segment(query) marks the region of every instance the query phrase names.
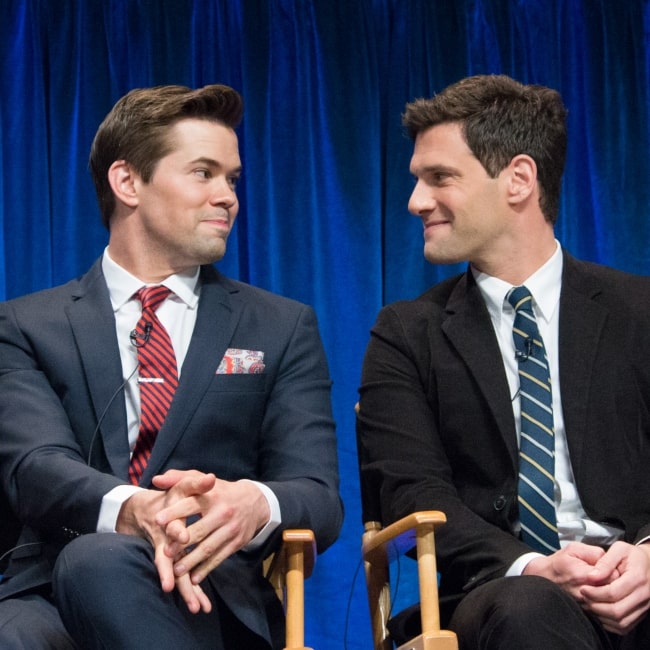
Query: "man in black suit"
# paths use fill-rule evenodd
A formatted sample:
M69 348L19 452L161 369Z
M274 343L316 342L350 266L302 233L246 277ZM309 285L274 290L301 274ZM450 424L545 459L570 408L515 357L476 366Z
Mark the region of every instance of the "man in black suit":
M242 98L230 87L214 85L196 90L175 86L134 90L120 100L102 123L94 140L90 161L103 218L111 236L104 254L84 276L65 285L0 304L0 474L3 492L24 530L0 588L0 646L4 648L280 648L284 644L281 605L261 573L261 562L277 545L284 527L312 528L321 552L336 540L342 521L329 373L312 308L223 277L211 264L221 259L238 210L235 187L241 171L236 129L242 114ZM173 384L166 370L150 378L138 364L138 349L159 344L155 331L168 332L178 385L155 440L136 471L131 463L140 442L139 425L145 402L140 384ZM138 292L145 285L172 290L141 330L136 328L145 299Z
M565 109L558 93L545 87L523 85L505 76L474 76L458 82L432 98L408 104L403 121L415 143L410 169L416 181L408 209L423 221L425 258L432 263L470 262L466 273L436 285L417 299L385 306L373 327L363 367L358 425L362 478L377 485L385 524L416 510L440 509L449 519L437 535L442 594L459 603L447 625L458 633L461 648L557 649L650 648L647 613L650 600L650 280L573 259L553 236L566 148ZM516 353L513 336L514 310L507 298L512 288L525 285L532 295L533 312L548 358L541 363L550 370L551 410L554 471L550 476L555 517L545 525L560 543L541 553L522 538L523 501L519 505L519 450L526 396L521 394L517 356L525 363L532 350Z

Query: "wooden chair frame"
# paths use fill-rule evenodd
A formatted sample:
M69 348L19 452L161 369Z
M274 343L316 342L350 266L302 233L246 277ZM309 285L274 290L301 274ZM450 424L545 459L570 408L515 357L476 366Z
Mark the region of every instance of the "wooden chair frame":
M380 522L366 522L362 545L362 549L373 636L374 650L392 650L393 645L388 635L387 624L391 614L391 593L389 569L390 563L415 547L417 555L422 634L401 646L397 650L458 650L457 636L453 632L440 629L440 622L435 549L435 528L447 522L445 515L438 511L415 512L383 529Z
M283 543L280 549L265 564L265 575L274 588L284 607L286 619L286 641L285 650L312 650L304 645L304 582L312 573L316 555L316 547L314 534L311 530L301 529L288 529L283 532Z

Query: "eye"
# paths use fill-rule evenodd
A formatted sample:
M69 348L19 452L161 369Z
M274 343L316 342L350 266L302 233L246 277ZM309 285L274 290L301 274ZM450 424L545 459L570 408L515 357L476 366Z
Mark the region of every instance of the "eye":
M229 186L233 191L235 190L240 179L239 175L235 176L232 176L228 177L228 182Z
M206 180L210 179L212 175L209 169L205 168L196 168L193 173L197 175L202 179Z
M432 177L435 184L442 184L452 175L450 174L451 173L439 171L441 172L435 172Z

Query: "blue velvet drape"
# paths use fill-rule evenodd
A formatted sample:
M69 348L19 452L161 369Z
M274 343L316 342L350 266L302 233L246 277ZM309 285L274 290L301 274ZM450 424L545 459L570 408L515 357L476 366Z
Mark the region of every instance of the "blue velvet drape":
M247 107L240 135L245 174L240 191L242 210L221 269L228 274L314 305L318 314L334 380L334 405L338 426L342 489L348 515L340 541L321 558L307 588L307 641L317 649L369 648L370 639L362 574L353 581L359 558L360 522L353 412L362 357L371 325L382 303L417 295L432 283L460 269L427 265L422 258L421 226L405 210L412 182L407 171L411 148L399 125L405 102L430 95L467 74L501 72L560 89L569 108L570 145L557 237L575 255L638 273L650 273L650 187L647 158L650 147L650 2L646 0L51 0L0 0L0 300L63 282L85 270L106 244L87 167L87 155L96 127L117 98L133 87L172 83L196 86L220 81L241 90Z

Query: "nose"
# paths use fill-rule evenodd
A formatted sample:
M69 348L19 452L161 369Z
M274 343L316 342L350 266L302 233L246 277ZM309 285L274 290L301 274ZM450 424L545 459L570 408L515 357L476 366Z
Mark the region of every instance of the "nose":
M227 177L215 177L210 198L210 203L213 205L220 205L229 208L236 204L238 200L233 184Z
M435 209L435 199L430 188L427 188L426 184L419 180L418 180L415 185L408 202L408 209L410 213L416 216L420 216L426 212L429 212Z

